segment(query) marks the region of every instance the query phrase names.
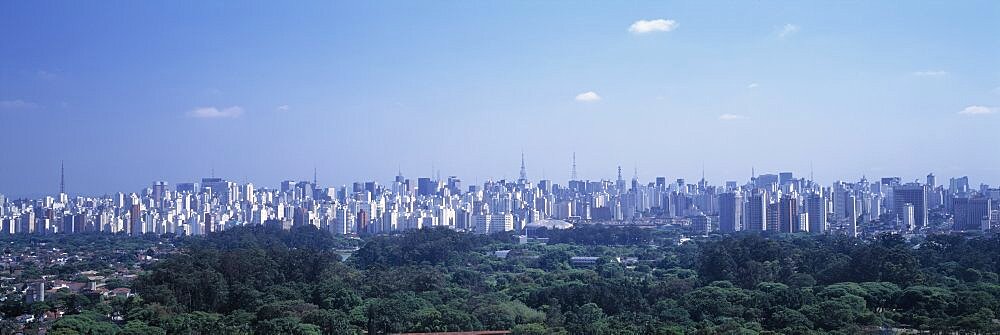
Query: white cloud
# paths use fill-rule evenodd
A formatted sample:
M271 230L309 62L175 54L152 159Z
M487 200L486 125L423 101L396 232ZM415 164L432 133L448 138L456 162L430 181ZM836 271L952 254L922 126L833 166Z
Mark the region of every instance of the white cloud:
M965 108L957 113L964 115L982 115L993 114L997 112L996 108L989 107L983 106L973 105Z
M290 106L286 104L287 105L281 105L276 107L276 111L282 112L286 112L290 111Z
M636 34L643 34L655 32L668 32L676 29L679 25L676 21L664 19L655 19L653 20L639 20L634 22L629 28L629 32Z
M718 117L719 120L725 121L729 121L746 119L748 117L741 115L736 114L732 114L726 113L728 114L723 114Z
M748 89L754 89L760 86L759 85L758 83L752 83L747 86Z
M602 99L597 93L592 91L582 93L578 94L575 98L576 101L587 102L594 102L598 101Z
M916 71L911 74L915 76L926 77L934 77L945 76L949 74L949 72L941 70L926 70L922 71Z
M794 24L789 23L787 24L786 24L779 30L778 35L779 37L784 38L793 34L797 33L800 29L800 27Z
M190 111L186 114L190 117L201 118L236 118L241 116L244 112L242 108L238 106L233 106L221 109L214 107L200 107Z
M18 99L14 100L4 100L0 101L0 109L32 109L38 107L38 104Z

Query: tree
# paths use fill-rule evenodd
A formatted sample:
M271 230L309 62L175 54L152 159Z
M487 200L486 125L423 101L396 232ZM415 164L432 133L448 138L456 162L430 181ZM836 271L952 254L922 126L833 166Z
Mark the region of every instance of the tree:
M935 332L960 330L987 333L1000 332L995 321L1000 304L1000 283L997 271L999 237L929 237L907 241L892 235L869 241L840 236L787 235L763 237L754 235L712 236L676 246L671 232L596 226L565 232L544 232L572 244L540 245L514 245L509 235L481 236L440 229L427 229L390 236L366 236L363 248L343 264L331 249L350 244L316 229L270 230L258 227L238 228L204 236L174 237L182 252L175 254L157 251L167 259L144 268L145 272L129 284L139 296L103 301L98 295L78 295L63 291L50 295L46 303L27 305L16 292L0 304L0 335L14 333L13 316L64 307L68 314L46 326L51 334L317 334L336 334L510 330L516 334L748 334L763 332L787 334L856 333L871 325L889 325ZM37 275L74 276L89 265L76 263L56 268L33 266ZM593 255L601 258L596 267L570 267L570 255ZM607 261L619 257L640 257L639 269ZM111 251L93 266L106 267L107 260L122 258ZM491 251L512 249L507 259L490 258ZM136 244L125 256L140 254L151 244ZM66 248L79 248L71 237L65 237ZM30 323L27 334L43 324ZM54 237L31 237L53 243Z
M538 258L538 264L539 268L549 271L557 271L566 269L569 267L568 263L571 257L571 256L567 251L559 249L547 252Z
M299 318L291 317L282 317L273 319L265 320L258 322L256 329L256 332L262 334L289 335L321 335L322 333L319 326L300 322Z
M319 327L323 334L331 335L338 334L348 335L357 333L356 329L353 328L348 321L347 315L341 311L335 310L318 309L310 312L305 315L302 320L303 322L315 325Z
M992 310L986 308L982 308L974 313L963 316L957 320L956 325L958 328L966 331L977 331L985 333L993 333L1000 332L1000 326L994 320L996 317L996 313Z
M685 307L691 315L692 320L698 321L705 320L712 320L722 317L738 317L742 315L745 310L744 304L749 297L743 290L732 286L730 282L715 282L709 286L703 287L686 294L682 300Z
M509 310L497 304L489 304L478 307L474 312L474 315L482 324L485 329L494 330L504 330L511 329L516 323L516 316Z
M609 331L605 313L600 307L593 303L588 303L580 307L567 318L566 329L573 334L579 334L594 335L605 334Z
M766 324L767 328L781 331L783 333L806 333L813 328L813 323L804 315L798 311L784 307L777 307L776 311L769 316Z
M166 335L166 331L161 328L148 325L140 321L129 321L123 328L119 335Z
M547 329L543 325L535 323L526 324L514 326L511 330L511 335L544 335L548 334Z
M955 297L953 293L948 289L918 285L919 286L912 286L902 291L896 301L896 307L902 309L902 316L900 321L922 328L939 328L943 320L948 317L947 312L953 306Z
M51 326L51 331L75 332L79 334L114 334L119 332L119 328L110 322L98 321L98 315L91 313L81 313L83 314L70 315L57 319Z

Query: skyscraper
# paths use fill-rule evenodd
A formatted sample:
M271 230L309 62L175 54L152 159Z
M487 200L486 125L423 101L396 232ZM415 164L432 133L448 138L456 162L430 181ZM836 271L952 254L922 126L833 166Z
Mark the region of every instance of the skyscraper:
M766 230L773 232L779 232L780 220L780 204L781 203L777 202L767 204L766 219Z
M743 216L743 198L740 194L733 192L724 193L719 196L719 228L720 232L727 233L743 230L742 220Z
M762 188L770 190L774 188L775 186L779 185L779 175L771 174L765 174L756 177L755 182L755 187Z
M145 233L142 228L140 215L141 209L140 205L140 201L136 194L133 193L131 196L131 200L129 210L129 224L127 228L127 233L131 235L134 234L136 235Z
M189 193L193 194L199 192L199 185L196 183L177 183L175 187L175 191L179 193Z
M166 194L167 186L167 182L163 181L155 181L152 186L152 196L154 203L154 207L160 207L163 205L162 203Z
M286 180L281 182L280 187L281 193L290 193L294 191L296 183L296 181L292 180ZM203 182L203 186L205 186L204 184Z
M767 211L768 203L766 193L756 190L748 197L745 225L745 229L749 231L754 231L759 232L767 229Z
M956 178L951 178L949 181L949 192L954 195L955 194L966 194L969 190L969 181L967 176Z
M449 190L451 194L461 194L462 191L461 186L462 188L462 183L461 179L456 176L449 176L447 179L447 187Z
M506 213L502 213L498 214L481 214L472 216L472 220L474 223L475 233L482 234L489 234L504 231L509 231L514 229L514 220L513 215Z
M359 234L369 233L369 222L368 213L362 208L357 214L356 218L357 228L356 232Z
M962 231L971 230L978 230L982 228L982 220L989 217L991 210L991 199L980 196L970 198L962 197L953 199L953 212L954 224L953 229Z
M814 192L809 194L806 201L807 203L807 208L809 228L809 232L816 234L824 234L827 229L827 204L826 199L822 194Z
M783 172L779 173L779 185L784 185L790 183L794 178L793 173L791 172Z
M917 229L917 226L915 222L915 206L910 203L906 203L902 205L902 206L897 215L901 218L902 225L903 229L909 230L911 231Z
M894 209L897 218L901 218L903 213L903 208L905 204L912 204L914 213L913 216L913 223L916 228L925 227L927 215L926 188L918 183L913 183L902 185L893 187Z
M422 177L418 178L417 185L417 191L418 195L429 196L433 195L437 193L437 182L428 177Z
M781 197L779 204L778 223L780 232L785 233L799 232L799 223L800 221L797 197L790 195L785 195Z
M844 221L848 230L852 229L856 232L859 215L856 196L852 193L846 193L844 196L845 214Z

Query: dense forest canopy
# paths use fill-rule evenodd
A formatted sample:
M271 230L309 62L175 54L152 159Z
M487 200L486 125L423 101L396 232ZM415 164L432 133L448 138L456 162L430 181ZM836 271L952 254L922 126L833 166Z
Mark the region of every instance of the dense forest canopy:
M716 236L680 243L675 236L651 229L592 226L538 232L550 243L518 245L510 234L474 235L443 229L424 229L393 236L373 236L361 241L336 237L309 226L285 231L254 227L238 228L199 238L171 238L183 251L153 265L131 284L137 297L113 300L109 304L83 303L53 325L51 334L344 334L481 330L510 330L515 334L739 334L770 333L793 334L873 332L883 327L932 331L1000 332L997 312L1000 307L1000 238L936 235L908 242L898 235L885 235L871 241L831 235ZM336 251L361 246L344 262ZM597 257L595 262L578 262L577 256Z

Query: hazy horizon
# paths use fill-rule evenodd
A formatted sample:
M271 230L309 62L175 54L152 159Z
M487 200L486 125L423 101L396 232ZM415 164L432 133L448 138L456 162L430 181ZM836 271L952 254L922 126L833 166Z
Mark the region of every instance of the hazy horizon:
M516 179L523 151L531 180L550 179L562 184L570 177L572 153L576 152L579 179L614 179L619 165L628 180L637 166L640 179L700 179L703 167L709 182L746 181L754 167L758 174L786 171L808 177L811 165L818 182L897 176L908 182L933 172L944 185L949 177L970 176L970 185L1000 184L1000 42L1000 3L988 1L948 3L758 3L443 2L311 3L140 2L94 3L8 1L0 5L0 193L12 197L52 194L58 190L60 160L66 163L67 190L72 194L135 192L160 179L174 184L212 175L274 187L284 179L311 180L316 167L321 185L337 186L363 180L390 181L398 170L408 177L457 175L467 184L493 179Z
M290 180L299 181L313 181L313 174L289 176L272 180L257 180L246 177L217 174L210 170L206 175L174 180L152 178L147 182L130 188L84 191L74 189L75 181L71 178L76 174L68 168L65 172L67 193L71 196L97 196L118 193L138 193L142 190L151 187L152 183L158 181L165 181L171 190L179 183L200 183L202 178L216 177L242 184L251 182L258 188L278 189L282 181ZM391 183L398 172L415 183L417 178L424 177L437 178L439 173L442 181L451 176L456 176L462 181L463 189L469 185L481 185L488 180L498 181L503 180L512 181L518 178L518 171L497 176L477 176L469 177L441 171L432 173L429 169L426 173L399 171L390 175L330 181L320 174L317 167L317 179L320 187L350 187L351 183L374 181L384 185ZM838 181L853 183L865 177L870 182L875 182L884 177L899 177L903 183L914 182L925 183L927 174L916 176L903 176L891 173L881 174L860 174L856 177L850 176L825 180L818 178L810 179L810 171L774 170L760 170L753 167L744 177L723 178L705 173L705 178L709 185L720 186L729 181L737 181L741 186L751 181L751 170L758 176L768 174L776 175L785 172L790 172L798 179L812 180L823 186L829 186ZM702 178L701 174L686 176L675 176L656 173L652 171L645 174L639 170L639 181L644 184L654 182L656 177L665 177L668 183L673 183L678 179L685 179L686 184L695 184ZM43 190L38 192L19 194L4 192L0 189L0 194L12 198L35 198L59 194L59 172L57 167L53 180L49 181L51 190ZM976 190L983 183L990 184L988 180L982 180L966 175L942 175L931 171L937 177L937 186L947 187L949 178L969 177L969 186ZM548 175L533 175L529 167L528 172L529 181L548 180L565 187L570 179L571 167L564 177ZM578 165L578 180L591 181L607 180L612 181L617 180L617 165L611 168L612 173L605 175L586 176L579 173L580 168ZM631 182L635 170L622 165L622 178Z

